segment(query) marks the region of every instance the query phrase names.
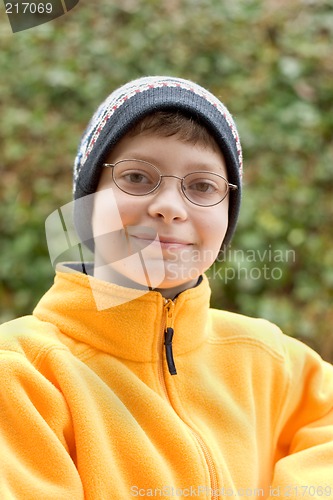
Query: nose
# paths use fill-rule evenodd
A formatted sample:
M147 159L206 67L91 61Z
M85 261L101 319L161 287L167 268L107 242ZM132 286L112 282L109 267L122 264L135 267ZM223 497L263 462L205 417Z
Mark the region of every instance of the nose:
M148 210L149 216L163 218L165 222L169 224L174 221L181 221L186 220L188 216L187 211L187 205L186 200L181 190L180 182L178 179L164 178L156 192L152 193L152 197L149 204Z

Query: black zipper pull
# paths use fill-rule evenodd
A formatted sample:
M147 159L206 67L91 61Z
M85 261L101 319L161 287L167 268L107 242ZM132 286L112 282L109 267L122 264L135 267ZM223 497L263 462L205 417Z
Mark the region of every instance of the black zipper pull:
M175 302L170 299L167 299L164 306L166 315L166 324L164 334L164 343L166 352L166 356L169 372L172 375L176 375L177 373L173 356L172 343L174 332L173 324L174 316L174 312Z
M173 328L169 327L167 327L164 333L165 339L164 346L165 344L166 352L166 357L169 371L171 375L176 375L177 373L173 357L172 342L174 332Z

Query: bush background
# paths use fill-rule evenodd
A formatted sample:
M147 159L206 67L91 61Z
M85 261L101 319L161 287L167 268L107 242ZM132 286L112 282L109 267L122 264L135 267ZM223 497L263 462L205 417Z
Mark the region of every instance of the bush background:
M147 74L169 74L191 79L208 88L222 99L234 115L242 140L245 162L244 197L238 230L231 249L254 250L263 257L265 250L295 251L295 259L277 263L241 261L244 271L239 278L224 284L212 278L213 305L251 315L265 317L277 323L288 334L302 339L316 349L325 359L333 361L333 254L332 250L333 182L332 172L333 92L333 1L289 0L125 0L119 2L82 0L70 13L39 27L13 34L2 6L0 12L0 110L1 114L0 133L1 156L0 203L0 322L31 312L38 299L51 285L54 273L48 257L43 222L52 211L71 200L72 165L80 135L95 108L110 91L129 80ZM271 268L278 266L282 273L281 280L266 279L250 270L266 265ZM233 260L225 265L237 268L238 262Z

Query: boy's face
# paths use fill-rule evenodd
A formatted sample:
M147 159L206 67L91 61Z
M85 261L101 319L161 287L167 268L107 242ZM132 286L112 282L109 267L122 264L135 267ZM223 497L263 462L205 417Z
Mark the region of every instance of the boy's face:
M171 298L180 292L195 285L199 276L210 267L216 258L226 233L228 222L228 197L215 206L205 207L195 205L185 198L181 190L181 181L174 178L165 178L157 190L145 196L134 196L123 192L115 184L112 177L112 168L104 167L95 197L92 221L93 234L95 239L95 277L121 285L138 288L150 286L161 291L164 296ZM157 167L161 174L182 177L195 170L215 172L227 177L225 162L221 152L208 147L182 142L176 136L160 137L154 134L146 133L132 137L126 136L119 142L107 159L106 163L113 163L125 159L136 159L148 161ZM138 257L138 251L141 260L128 258L134 256Z

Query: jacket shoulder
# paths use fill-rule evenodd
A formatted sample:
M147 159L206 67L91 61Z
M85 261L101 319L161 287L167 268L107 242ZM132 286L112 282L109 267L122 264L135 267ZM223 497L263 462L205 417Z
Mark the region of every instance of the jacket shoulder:
M263 318L255 318L232 312L214 309L210 309L210 318L212 326L211 331L211 340L215 343L234 343L250 345L269 351L276 357L283 359L293 344L306 348L306 346L297 340L283 333L277 325Z
M213 344L220 345L232 344L237 345L237 351L240 355L243 349L248 355L250 350L253 356L255 350L268 353L271 359L274 358L293 379L298 378L294 374L302 374L309 370L322 370L327 373L331 384L333 380L333 366L322 359L318 353L302 342L282 332L278 326L265 319L259 318L255 318L231 312L220 310L210 309L211 328L210 333L209 342Z
M59 334L57 327L50 323L42 321L32 315L28 315L15 319L0 325L0 352L15 352L31 359L32 358L42 352L45 352L53 348L60 347L65 348L58 338Z

